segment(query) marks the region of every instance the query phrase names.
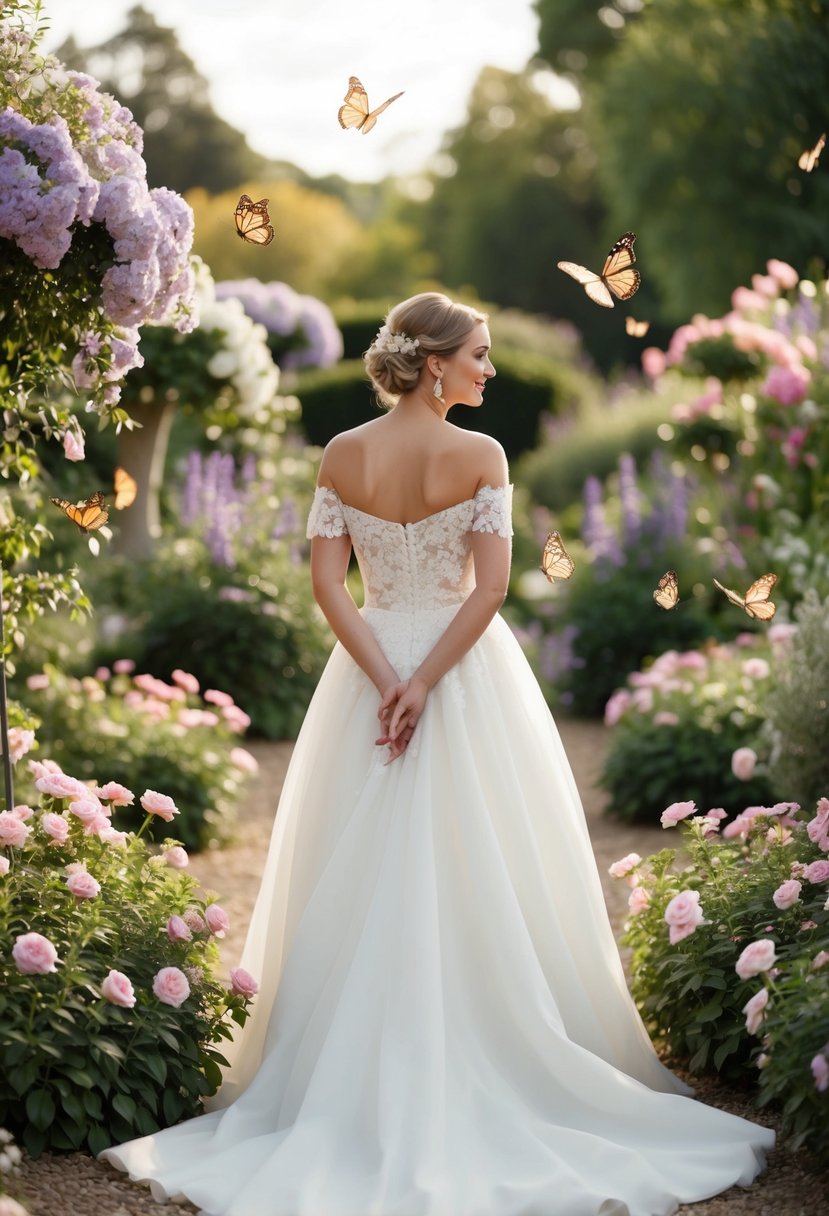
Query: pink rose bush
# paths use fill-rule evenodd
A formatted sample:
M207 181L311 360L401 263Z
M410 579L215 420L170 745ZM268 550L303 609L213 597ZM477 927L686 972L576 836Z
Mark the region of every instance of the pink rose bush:
M230 919L215 899L205 897L186 870L187 852L173 840L153 849L141 834L168 806L169 796L149 789L138 801L127 786L113 780L100 784L67 774L54 761L38 759L28 763L42 799L0 814L0 1012L5 1032L0 1037L0 1070L6 1079L4 1117L30 1153L84 1148L96 1153L111 1142L139 1136L200 1111L202 1095L214 1092L221 1080L221 1044L231 1036L231 1024L243 1025L258 987L254 977L236 967L226 982L219 978L217 940L226 934ZM113 813L132 817L133 831L119 831L111 825ZM87 1101L66 1105L66 1095L77 1092L80 1072Z
M728 835L718 829L720 807L699 814L692 803L674 803L663 812L667 826L681 833L681 850L666 849L629 867L623 859L612 868L618 877L633 883L623 941L631 950L631 989L649 1029L675 1056L686 1059L691 1073L711 1069L724 1076L754 1078L759 1103L773 1102L780 1108L783 1129L793 1144L803 1144L829 1165L829 1122L825 1104L829 1078L829 883L829 799L819 798L812 811L790 801L746 807L734 818L740 829Z

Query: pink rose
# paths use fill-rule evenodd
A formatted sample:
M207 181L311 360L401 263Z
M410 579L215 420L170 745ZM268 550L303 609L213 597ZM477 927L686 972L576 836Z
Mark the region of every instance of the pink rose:
M10 861L8 857L0 853L0 877L7 875L10 868Z
M251 774L257 774L259 767L258 762L252 754L244 748L240 747L235 747L230 750L229 756L231 763L237 768Z
M783 290L790 290L797 286L799 279L798 273L790 264L778 259L769 259L766 265L768 273L779 285Z
M244 969L240 967L230 971L231 986L231 990L234 994L249 998L252 998L258 991L258 985L254 978Z
M227 726L232 730L239 733L243 732L251 725L251 717L236 705L222 708L222 715Z
M675 944L694 933L697 927L704 922L702 909L699 903L700 896L698 892L689 890L683 890L668 903L663 918L670 928L669 940L671 944Z
M743 747L735 750L732 756L731 763L732 772L740 781L747 781L751 779L754 773L757 760L757 755L755 751L748 747Z
M61 815L54 813L45 813L41 815L40 822L42 829L51 837L53 841L59 844L64 844L68 838L70 829L69 822Z
M190 673L186 672L181 669L175 669L172 673L172 680L187 693L198 694L200 687L198 679Z
M77 817L84 824L88 823L104 813L104 809L99 799L87 789L84 796L74 800L69 805L69 812Z
M811 883L817 883L829 881L829 860L820 859L813 862L806 866L803 872L803 876Z
M631 914L636 915L645 909L650 903L650 896L645 888L637 886L632 889L628 899L628 907Z
M811 967L812 970L816 970L829 963L829 951L821 950L815 957L812 962Z
M735 965L735 969L739 977L744 980L748 979L772 968L776 960L775 944L769 939L761 939L753 942L744 948Z
M679 724L680 720L679 715L671 711L664 710L656 713L653 719L654 725L658 725L675 726Z
M106 829L98 832L99 840L117 847L124 847L128 839L128 833L114 829L110 824Z
M791 908L795 903L800 902L800 894L802 885L797 879L790 879L783 882L775 891L772 897L774 903L779 909L784 910Z
M100 893L101 887L95 878L84 870L77 873L72 874L65 880L69 890L77 899L90 899L95 897Z
M193 932L198 933L204 932L207 928L206 922L196 908L188 908L185 912L183 918L186 924Z
M208 926L212 934L219 938L223 938L230 924L229 918L226 912L217 904L209 904L205 910L205 918Z
M126 1008L131 1008L137 1003L132 983L127 976L116 970L110 970L100 987L103 997L112 1004Z
M179 811L174 802L169 796L147 789L140 799L141 806L147 813L157 815L166 822L170 822Z
M829 1086L829 1062L824 1054L820 1053L811 1060L811 1069L814 1079L816 1089L820 1092L825 1092Z
M135 670L136 663L131 659L118 659L113 664L113 671L118 674L128 674Z
M661 815L660 822L663 828L673 827L679 822L689 816L697 814L697 808L695 802L691 801L675 802L665 809Z
M73 461L83 461L85 456L84 439L82 434L78 434L73 430L69 429L63 433L63 446L66 459Z
M178 967L167 967L161 969L156 975L153 982L153 991L158 1000L177 1009L190 995L190 988L187 978Z
M25 844L32 830L22 820L11 811L1 811L0 816L0 846L19 848Z
M109 668L105 666L99 666L94 673L95 679L101 682L105 682L109 680L112 674Z
M166 928L167 934L170 940L174 942L187 941L192 940L192 932L183 918L177 915L173 915L168 920Z
M634 852L615 862L609 867L608 872L612 877L619 878L623 877L632 872L640 862L641 858L639 854Z
M119 783L112 781L97 790L97 794L98 798L108 802L113 806L125 806L132 805L135 799L135 795L128 789Z
M769 998L768 990L764 988L758 992L747 1002L742 1011L746 1016L746 1028L749 1034L756 1034L764 1019L765 1011Z
M817 922L810 919L804 921L800 924L799 929L802 932L809 932L818 927Z
M26 685L30 690L37 691L43 690L49 687L49 676L45 673L35 673L26 678Z
M212 689L206 689L203 695L204 701L220 707L234 706L234 700L230 695L220 690Z
M614 726L632 703L632 696L627 690L621 689L613 693L606 703L604 715L604 723L608 726Z
M57 771L38 777L35 783L37 789L41 792L56 798L80 798L90 793L89 789L80 781L61 772Z
M22 821L25 821L33 817L34 812L31 807L25 804L19 804L13 807L12 812L16 817Z
M12 953L17 969L21 974L44 974L56 971L57 953L54 946L47 938L36 932L31 932L17 937Z
M28 766L36 780L62 771L57 763L51 760L39 761L33 759L28 761Z
M751 679L765 679L770 673L770 665L766 660L759 657L753 657L746 660L742 663L742 671L744 675Z
M8 731L9 753L12 763L17 763L26 754L30 751L35 739L34 731L12 726Z
M189 857L185 849L181 846L172 846L163 853L166 864L175 869L185 869L189 864Z
M656 347L649 347L642 350L641 361L642 367L645 375L652 379L656 379L663 374L666 368L667 364L665 353Z

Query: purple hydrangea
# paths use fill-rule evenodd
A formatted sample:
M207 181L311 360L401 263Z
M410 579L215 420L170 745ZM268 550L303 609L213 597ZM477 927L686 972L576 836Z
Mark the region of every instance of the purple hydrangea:
M286 349L278 354L278 362L286 369L304 367L325 367L333 365L342 357L343 347L342 336L327 305L315 297L296 293L289 285L276 281L264 283L256 279L222 281L216 284L217 299L232 297L239 299L249 317L266 328L269 334L288 340Z

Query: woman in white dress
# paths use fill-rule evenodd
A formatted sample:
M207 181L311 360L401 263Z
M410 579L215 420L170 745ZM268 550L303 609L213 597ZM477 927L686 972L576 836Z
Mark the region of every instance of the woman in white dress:
M150 1186L157 1199L186 1196L208 1216L661 1216L756 1176L775 1137L768 1129L698 1103L658 1059L627 990L575 784L552 718L518 644L498 612L506 593L510 560L510 485L501 445L446 421L450 404L480 407L493 369L485 316L433 292L396 305L366 356L367 370L389 413L334 438L325 450L308 527L314 593L338 640L306 716L285 782L242 964L262 980L251 1018L232 1049L231 1067L207 1114L101 1154ZM362 573L366 605L358 610L344 584L352 545Z

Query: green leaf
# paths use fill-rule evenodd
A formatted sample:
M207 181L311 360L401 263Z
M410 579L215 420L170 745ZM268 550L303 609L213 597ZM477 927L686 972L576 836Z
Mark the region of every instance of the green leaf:
M115 1110L131 1123L134 1119L136 1110L136 1103L132 1097L124 1093L117 1093L112 1100L112 1105Z
M25 1105L27 1117L37 1130L44 1131L50 1127L55 1115L55 1104L50 1092L42 1088L31 1091L27 1096Z

